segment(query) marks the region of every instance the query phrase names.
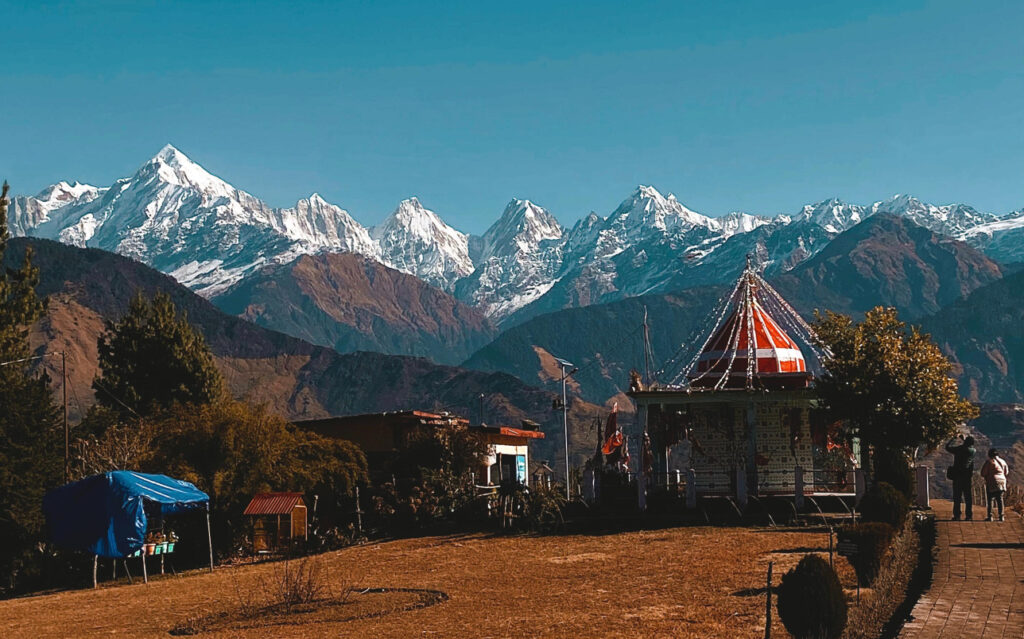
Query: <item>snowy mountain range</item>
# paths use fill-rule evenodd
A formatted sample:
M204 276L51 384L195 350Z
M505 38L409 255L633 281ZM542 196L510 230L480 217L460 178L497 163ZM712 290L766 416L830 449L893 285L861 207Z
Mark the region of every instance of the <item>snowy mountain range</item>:
M11 234L49 238L80 247L96 247L125 255L163 271L204 296L216 296L264 265L288 263L305 254L355 252L417 277L482 310L496 322L512 324L547 311L732 279L743 266L744 256L752 253L768 272L787 271L816 254L837 235L878 212L906 218L933 231L968 242L1004 262L1024 261L1024 210L1000 218L962 204L935 206L902 194L864 207L832 199L805 206L796 215L758 216L739 212L716 218L703 215L649 186L640 186L605 218L592 212L566 231L550 212L527 200L513 199L483 236L470 236L451 227L414 197L402 201L384 223L365 229L343 209L314 194L289 208L275 208L213 175L169 144L132 175L104 188L62 181L33 196L19 196L11 203Z

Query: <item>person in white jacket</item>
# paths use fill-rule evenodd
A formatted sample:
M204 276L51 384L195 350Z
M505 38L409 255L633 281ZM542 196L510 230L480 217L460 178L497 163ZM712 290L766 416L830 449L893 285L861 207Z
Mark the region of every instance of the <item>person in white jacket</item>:
M993 448L988 450L988 457L981 470L981 474L986 482L987 506L987 516L986 521L993 521L993 501L998 504L999 521L1004 521L1004 496L1007 486L1008 465L998 454L997 450Z

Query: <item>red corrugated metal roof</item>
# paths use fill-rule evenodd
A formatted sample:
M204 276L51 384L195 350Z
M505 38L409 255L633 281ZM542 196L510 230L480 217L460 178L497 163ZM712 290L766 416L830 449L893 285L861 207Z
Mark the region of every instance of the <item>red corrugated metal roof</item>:
M284 492L282 493L260 493L255 495L244 511L243 515L268 515L289 514L296 505L302 503L302 493L292 492Z

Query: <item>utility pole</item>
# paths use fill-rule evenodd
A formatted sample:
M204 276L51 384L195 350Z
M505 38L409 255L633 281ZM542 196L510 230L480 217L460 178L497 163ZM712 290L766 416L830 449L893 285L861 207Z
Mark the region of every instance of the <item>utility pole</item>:
M644 374L643 383L647 385L651 384L650 371L650 364L653 358L650 345L650 338L648 320L648 310L645 304L642 309L644 313L642 326L643 330L644 350L643 356L644 358Z
M563 421L563 429L565 448L564 454L565 464L566 490L566 495L567 499L571 499L570 470L569 463L569 444L567 423L568 419L567 390L567 379L578 370L573 364L565 360L559 359L557 361L561 368L562 403Z
M67 380L66 363L66 352L61 350L62 382L63 408L64 451L64 480L65 484L69 482L70 473L69 458L69 437L68 414Z

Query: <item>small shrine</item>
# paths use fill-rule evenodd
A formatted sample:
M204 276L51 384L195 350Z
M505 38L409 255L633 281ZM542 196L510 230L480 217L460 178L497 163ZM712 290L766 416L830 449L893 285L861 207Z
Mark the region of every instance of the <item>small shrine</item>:
M744 504L748 496L783 495L844 495L854 493L853 465L855 451L834 441L834 427L824 421L813 391L811 367L820 367L821 358L812 329L761 276L748 259L747 266L729 294L721 299L702 334L688 346L690 351L661 370L678 371L668 383L645 380L635 373L629 394L636 404L643 463L638 471L650 487L675 485L684 477L696 495L737 497Z

